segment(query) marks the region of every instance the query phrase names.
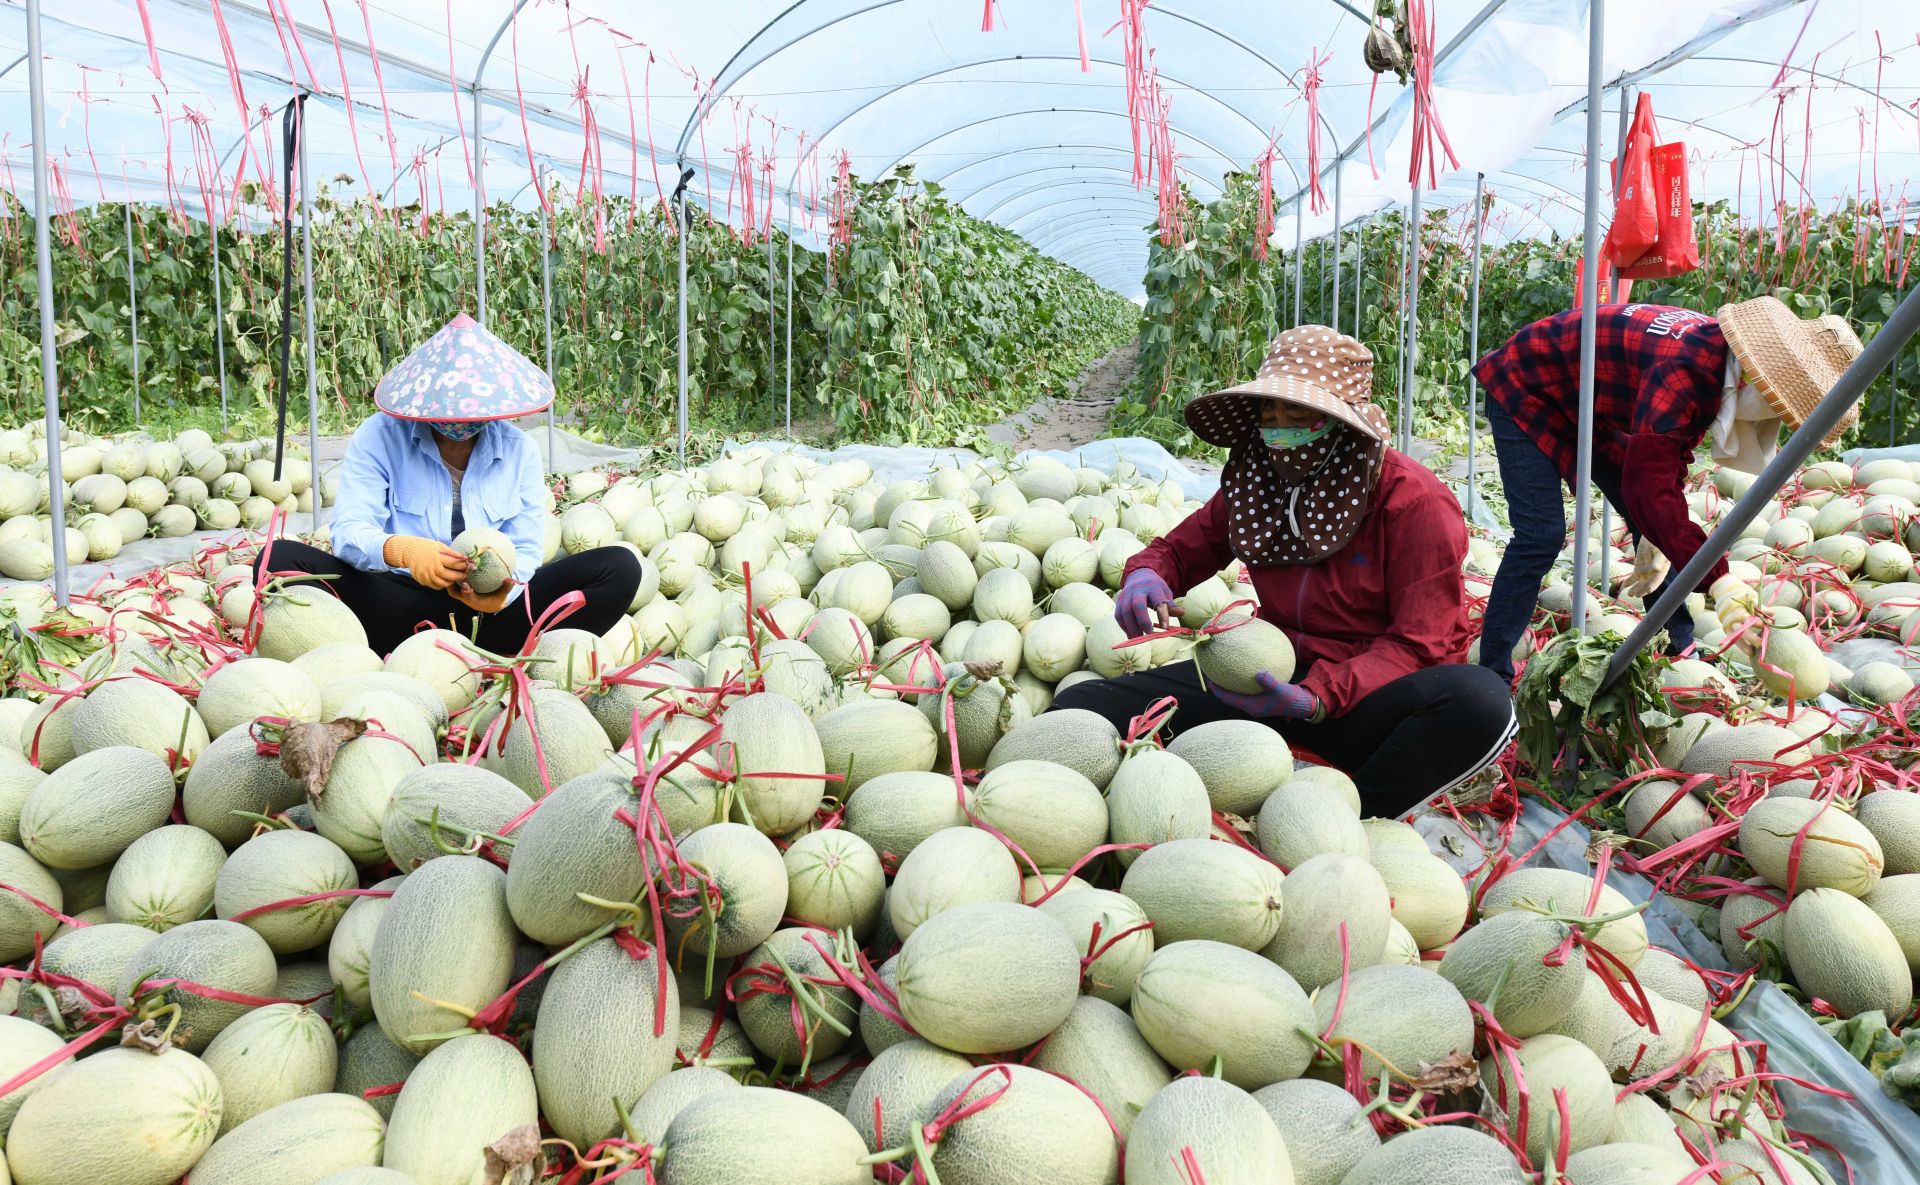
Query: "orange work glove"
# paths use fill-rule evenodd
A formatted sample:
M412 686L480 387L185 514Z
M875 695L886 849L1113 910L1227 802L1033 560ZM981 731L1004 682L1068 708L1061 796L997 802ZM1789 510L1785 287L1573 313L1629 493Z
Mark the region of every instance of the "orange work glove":
M445 590L464 579L472 563L468 558L445 544L425 538L397 535L389 537L383 547L383 558L389 565L407 569L416 582L429 589Z
M514 581L506 581L493 593L484 595L476 593L464 580L446 590L452 598L479 614L488 615L499 612L506 604L509 595L514 586Z

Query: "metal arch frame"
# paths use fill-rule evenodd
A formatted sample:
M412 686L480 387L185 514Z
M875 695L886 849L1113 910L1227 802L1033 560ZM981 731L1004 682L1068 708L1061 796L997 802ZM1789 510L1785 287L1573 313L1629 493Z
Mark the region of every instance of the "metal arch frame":
M1031 243L1037 244L1043 239L1056 245L1066 240L1046 238L1053 234L1062 220L1078 216L1080 225L1087 228L1113 226L1130 227L1130 233L1139 233L1147 226L1139 217L1130 215L1125 211L1114 207L1094 213L1082 213L1077 215L1072 211L1066 211L1052 216L1025 232L1014 232Z
M1016 223L1023 220L1064 205L1079 203L1083 200L1079 195L1070 195L1034 207L1017 215L1014 220L999 224L1005 229L1022 237L1027 237ZM1149 201L1144 208L1151 209L1153 204ZM1118 213L1121 207L1113 207L1114 213Z
M28 53L23 51L5 66L0 68L0 77L4 77L8 73L14 68L28 60Z
M1009 182L1017 183L1023 180L1029 180L1043 174L1067 171L1076 171L1117 174L1131 179L1132 171L1115 165L1082 163L1069 165L1052 165L1025 173L1012 174L981 186L963 197L949 199L963 208L966 202L972 201ZM1220 190L1218 184L1204 178L1197 178L1213 186L1216 191ZM1064 184L1063 180L1056 179L1052 184ZM1029 189L1042 188L1036 185ZM1131 180L1126 183L1131 187Z
M513 0L509 13L497 27L477 61L469 87L472 109L472 137L475 145L472 173L473 188L474 258L477 321L483 329L487 322L485 238L486 231L484 170L485 166L484 139L481 132L482 92L485 70L501 39L517 19L518 14L531 0Z
M1103 192L1116 191L1152 201L1148 194L1135 188L1130 181L1091 178L1077 181L1066 180L1038 183L999 199L981 213L972 215L986 221L993 221L996 214L1010 204L1026 197L1051 190L1082 189L1097 189ZM1013 230L1012 221L998 224ZM1014 216L1017 219L1032 211L1025 211Z
M1810 70L1805 67L1788 66L1788 72L1792 74L1810 74L1875 97L1884 106L1920 121L1920 113L1893 103L1860 84L1844 77L1827 72ZM1780 63L1732 55L1691 55L1685 60L1694 61L1739 63L1764 66L1770 69L1779 69Z
M835 16L788 39L735 72L734 68L764 35L802 7L806 0L795 0L742 43L714 76L715 85L709 86L683 127L674 149L676 160L683 159L694 132L710 113L718 99L726 95L733 85L757 69L806 40L839 24L904 1L900 0L882 0ZM1167 9L1156 9L1159 14L1184 21L1247 53L1292 82L1291 75L1259 51L1197 17ZM1018 55L1011 58L988 59L984 62L1015 60L1081 60L1077 57ZM1364 22L1372 22L1347 0L1328 1ZM815 142L824 142L827 133L823 133ZM1089 56L1088 61L1102 60Z
M1066 107L1051 106L1027 108L983 117L944 129L893 159L879 175L883 176L904 161L949 136L1004 119L1047 114L1088 114L1123 119L1127 118L1125 112L1096 107ZM1209 141L1175 126L1173 130L1183 139L1206 148L1224 161L1233 162L1237 159ZM972 161L941 174L944 178L976 165L981 161ZM1123 152L1131 152L1127 149L1102 145L1097 147ZM991 159L993 150L988 150L984 159Z
M1062 55L1005 55L949 65L898 83L865 100L836 119L815 137L815 143L825 143L837 130L875 105L904 91L941 76L963 70L1009 62L1078 61L1078 56ZM1244 111L1202 88L1163 72L1158 77L1212 100L1245 122L1264 138L1259 123ZM1089 61L1124 69L1124 64L1090 56ZM797 162L787 187L790 191L796 184L802 162ZM884 0L891 4L901 0Z
M951 178L956 174L1010 157L1051 149L1067 149L1089 152L1103 152L1130 157L1132 149L1120 146L1074 143L1036 143L1015 148L982 151L978 158L953 168L938 176L924 176L925 180L936 182L946 188L951 186ZM1204 175L1192 174L1194 179L1219 189L1219 185ZM977 193L999 182L995 181L981 186L972 193ZM1079 167L1117 168L1117 166L1099 166L1088 164Z
M1053 237L1059 229L1059 223L1071 214L1059 214L1050 219L1030 235L1021 235L1038 250L1065 250L1070 244L1074 244L1078 241L1071 236ZM1143 225L1134 219L1120 217L1117 213L1112 217L1090 220L1082 219L1078 224L1086 234L1098 230L1124 235L1140 235Z

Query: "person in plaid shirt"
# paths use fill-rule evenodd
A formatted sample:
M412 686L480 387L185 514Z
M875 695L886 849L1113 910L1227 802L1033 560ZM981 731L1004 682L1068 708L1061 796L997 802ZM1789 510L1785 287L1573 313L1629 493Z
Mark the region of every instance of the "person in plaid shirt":
M1621 591L1651 599L1667 561L1677 570L1705 542L1705 532L1690 516L1683 485L1696 448L1712 430L1716 459L1757 473L1777 447L1782 411L1743 380L1742 361L1717 319L1685 308L1621 303L1596 310L1592 477L1639 543L1633 573ZM1477 363L1473 372L1488 394L1487 411L1514 532L1495 579L1484 616L1480 662L1509 678L1514 674L1512 651L1530 621L1542 581L1565 543L1567 523L1561 487L1575 480L1581 313L1576 309L1531 323ZM1667 622L1668 654L1682 654L1692 646L1692 619L1684 606ZM1723 557L1697 586L1704 589L1729 570Z

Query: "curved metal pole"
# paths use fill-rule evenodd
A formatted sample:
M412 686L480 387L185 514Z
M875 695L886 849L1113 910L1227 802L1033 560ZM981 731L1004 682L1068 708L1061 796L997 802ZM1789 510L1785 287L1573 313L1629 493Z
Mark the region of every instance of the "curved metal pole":
M795 0L739 46L715 76L716 85L709 87L683 127L675 148L676 158L684 157L692 136L719 98L727 94L734 84L760 66L804 41L838 24L906 0L882 0L838 15L789 39L736 71L734 67L762 36L800 7L804 0ZM1160 12L1163 16L1188 22L1245 51L1291 81L1287 72L1254 48L1208 23L1192 16L1168 10ZM1347 0L1328 0L1368 24L1372 21ZM824 134L815 141L824 141Z
M947 66L895 84L867 99L837 119L814 138L816 143L827 142L840 127L874 105L902 91L944 75L979 66L1000 64L1011 61L1080 61L1076 55L1010 55ZM1252 127L1264 143L1265 133L1260 130L1262 125L1251 116L1200 87L1163 72L1158 76L1177 86L1212 99ZM799 171L804 162L797 162L787 187L791 191L798 183ZM1123 64L1095 57L1089 60L1121 69Z
M23 52L7 63L4 67L0 67L0 77L4 77L8 73L15 67L28 60L28 53Z
M1574 494L1575 516L1570 628L1576 635L1584 632L1588 594L1587 583L1592 483L1592 445L1598 291L1599 244L1598 231L1600 180L1603 171L1601 135L1605 0L1590 0L1586 128L1586 190L1578 377L1578 399Z
M950 187L952 178L964 171L1014 155L1051 149L1063 149L1131 155L1131 148L1116 145L1077 143L1039 143L1004 149L998 146L980 151L975 159L954 166L941 173L925 172L924 178ZM1125 113L1098 108L1068 108L1050 107L1025 109L970 121L937 134L898 157L879 175L884 176L899 164L947 137L1001 120L1043 114L1086 114L1125 119ZM1183 144L1197 144L1228 165L1235 161L1212 144L1175 126L1174 131ZM1210 184L1217 190L1221 186L1203 177Z
M1120 156L1133 156L1133 150L1112 144L1026 144L1020 148L1012 148L987 150L964 165L956 165L944 173L925 173L924 177L925 181L934 181L951 190L954 185L953 178L971 169L976 169L982 165L991 165L1012 156L1022 156L1028 152L1045 152L1054 148L1070 149L1076 152L1111 152ZM1117 165L1092 165L1092 163L1080 163L1074 166L1083 169L1109 169L1129 176L1133 175L1133 169L1122 169ZM968 191L968 196L989 190L1009 177L1020 177L1020 173L1011 173L1006 177L1001 177ZM965 131L986 123L993 123L993 119L976 119L971 123L967 123L953 131ZM1219 183L1205 177L1193 176L1187 181L1196 181L1211 185L1216 192L1223 192ZM1099 111L1104 115L1113 115L1122 119L1126 118L1118 111ZM1069 165L1045 165L1050 169L1063 169ZM1190 136L1181 136L1185 142L1199 142ZM929 140L928 144L941 141L941 136L933 136L933 140ZM892 167L899 167L899 162L907 158L902 155ZM1020 111L1021 115L1033 115L1034 111ZM926 147L924 143L913 152L921 152ZM1067 108L1044 108L1047 112ZM1002 115L995 115L995 119L1002 119ZM881 177L885 177L885 173L881 173Z
M29 68L30 129L34 192L35 253L40 337L40 356L47 451L47 473L55 603L64 608L69 602L69 582L65 519L66 486L62 478L60 451L60 419L50 218L52 195L46 149L45 89L39 0L26 0L27 59Z
M551 261L553 242L550 236L546 203L544 199L537 204L541 251L541 274L545 367L550 383L554 382L552 305L551 284ZM547 466L550 473L555 469L555 418L558 395L557 384L554 396L548 407L546 417ZM545 182L542 176L542 188L544 192Z
M136 272L136 259L133 240L132 203L130 195L123 205L127 256L130 326L133 412L137 428L141 423L139 326Z
M1028 186L1006 200L1013 200L1026 194L1083 180L1112 183L1115 177L1122 178L1127 189L1133 189L1130 169L1109 165L1094 165L1081 164L1051 166L1022 174L1013 174L984 185L962 197L955 198L948 192L948 200L964 208L966 204L999 187L1011 183L1032 182ZM1047 174L1068 174L1043 181L1035 180ZM1113 177L1085 177L1086 173L1114 174ZM1080 173L1082 177L1072 177L1073 173Z
M1113 213L1094 217L1078 216L1070 212L1049 218L1046 223L1021 236L1038 250L1047 251L1066 250L1070 244L1077 245L1079 241L1073 235L1103 233L1131 238L1141 233L1143 223L1136 218L1126 218ZM1063 235L1056 236L1062 221L1075 220ZM1144 244L1134 244L1136 250L1143 259L1146 253Z
M1602 540L1597 587L1600 595L1605 596L1610 590L1612 551L1612 505L1603 497L1601 501L1600 535ZM1630 110L1634 104L1637 87L1630 84L1617 89L1618 129L1616 160L1624 156L1631 125ZM1609 282L1606 297L1608 303L1618 303L1619 280L1615 275Z
M1000 224L1005 229L1025 237L1018 224L1023 220L1032 216L1068 203L1085 203L1086 194L1064 196L1030 208L1021 212L1008 221ZM1150 196L1142 195L1143 206L1150 210L1154 208L1154 202ZM1113 205L1104 208L1117 213L1125 207Z
M1897 361L1900 352L1920 330L1920 287L1910 288L1882 326L1797 430L1780 446L1778 452L1716 526L1693 556L1675 570L1664 589L1610 660L1602 689L1617 680L1638 653L1679 609L1704 576L1817 448L1884 370Z
M1077 187L1083 190L1121 193L1146 198L1146 192L1135 188L1130 182L1107 179L1074 180L1035 184L999 200L979 214L974 216L986 221L992 221L995 214L1011 203L1034 194ZM1017 218L1024 215L1013 215ZM1011 227L1010 223L1003 224Z
M478 60L469 89L472 109L472 137L474 144L473 185L474 244L476 287L477 321L483 329L487 323L487 296L486 289L484 155L485 144L481 131L481 99L485 68L498 44L529 0L515 0L509 14L497 27Z
M1467 429L1468 433L1466 459L1467 468L1465 510L1470 522L1474 519L1478 497L1476 478L1476 450L1479 399L1477 381L1472 369L1479 357L1479 339L1483 234L1485 215L1483 198L1485 175L1476 172L1474 204L1474 222L1471 261L1471 283L1469 324Z
M693 172L680 161L681 179L675 194L677 208L674 212L678 244L678 292L677 315L678 349L677 454L679 467L685 468L687 460L689 380L687 294L687 240L693 225L684 190Z
M228 403L228 379L225 363L224 340L224 312L218 232L219 220L209 212L208 223L210 234L212 264L217 373L221 410L221 420L223 431L228 427L229 420Z
M309 460L312 520L312 530L317 534L321 527L323 497L320 488L320 454L319 404L316 357L314 297L313 292L312 189L307 146L310 138L302 126L298 135L302 240L302 282L304 293L303 331L308 402L310 450ZM299 119L303 125L306 106L303 102L299 107Z
M1293 324L1297 326L1302 322L1302 301L1304 282L1304 273L1301 254L1303 214L1302 205L1295 203L1295 238L1292 262L1293 272Z
M1416 180L1411 191L1408 224L1408 258L1407 321L1402 351L1405 370L1401 413L1403 438L1402 451L1410 451L1414 432L1414 407L1417 397L1417 366L1419 347L1419 297L1421 277L1420 257L1424 191L1420 182Z

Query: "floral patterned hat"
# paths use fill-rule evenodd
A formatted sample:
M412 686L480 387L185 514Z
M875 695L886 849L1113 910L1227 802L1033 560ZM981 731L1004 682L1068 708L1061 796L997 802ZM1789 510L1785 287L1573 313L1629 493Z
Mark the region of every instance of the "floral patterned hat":
M554 402L554 388L548 376L529 359L462 313L398 364L379 382L373 397L380 410L399 419L438 422L473 422L513 418L544 410Z

